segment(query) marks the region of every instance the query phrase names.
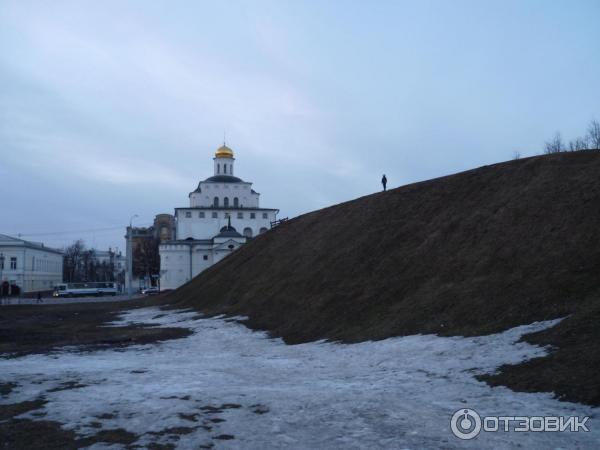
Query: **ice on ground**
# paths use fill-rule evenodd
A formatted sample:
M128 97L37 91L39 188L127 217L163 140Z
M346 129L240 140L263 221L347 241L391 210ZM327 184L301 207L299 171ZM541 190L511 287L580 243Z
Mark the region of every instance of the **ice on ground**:
M224 318L198 318L197 312L165 312L153 307L128 311L120 323L148 323L163 326L183 326L195 331L190 337L153 344L90 352L65 351L46 355L34 355L0 361L0 380L17 382L19 386L0 402L12 403L45 397L44 418L27 413L21 417L58 421L83 436L92 435L103 429L122 428L139 436L135 444L171 443L184 450L212 444L217 448L265 449L440 448L599 448L600 428L595 426L595 408L554 400L551 394L517 393L502 387L493 388L475 379L473 374L492 372L499 366L545 355L545 349L518 341L522 335L555 325L555 320L518 327L496 335L469 338L417 335L349 345L321 342L290 346ZM450 418L457 409L472 408L482 415L527 416L591 416L588 433L526 433L508 432L482 433L473 441L461 441L450 433ZM98 444L93 448L109 448Z

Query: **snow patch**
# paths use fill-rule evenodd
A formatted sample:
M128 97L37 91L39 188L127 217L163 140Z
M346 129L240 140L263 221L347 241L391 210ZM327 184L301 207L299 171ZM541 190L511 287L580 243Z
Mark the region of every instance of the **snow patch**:
M595 408L557 401L549 394L516 393L502 387L493 388L475 379L474 374L494 372L501 364L510 364L545 355L546 349L517 341L524 334L554 326L559 320L534 323L494 335L468 338L419 335L353 344L318 342L289 346L278 339L269 339L265 333L252 331L230 318L200 318L196 311L162 311L157 308L142 308L126 312L114 325L139 323L190 328L194 333L186 338L158 343L82 353L67 350L49 355L33 355L0 361L0 381L20 384L1 403L13 403L46 397L43 420L56 420L83 436L95 435L99 430L122 428L139 436L137 445L173 443L179 449L195 449L204 444L226 449L303 448L319 449L386 448L512 448L518 445L528 448L599 447L600 432L590 420L590 433L483 433L474 441L460 441L450 433L450 418L457 409L469 407L484 415L593 415ZM41 420L29 412L21 417ZM92 448L121 448L97 444Z

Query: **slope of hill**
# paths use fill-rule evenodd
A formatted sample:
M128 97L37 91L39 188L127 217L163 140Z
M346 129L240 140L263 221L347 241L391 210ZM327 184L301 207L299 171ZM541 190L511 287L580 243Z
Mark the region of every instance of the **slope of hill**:
M351 342L418 333L434 333L442 335L472 335L493 333L518 325L575 314L563 327L577 349L576 314L596 314L600 290L600 152L586 151L541 156L502 163L378 193L300 216L256 239L170 295L169 301L196 307L205 312L248 316L248 326L265 329L293 344L321 338ZM596 374L591 388L581 392L576 383L562 394L572 399L598 402L599 382ZM507 381L514 387L535 390L536 383L513 371ZM598 359L593 352L571 357L569 364L587 366ZM599 335L592 333L595 341L586 345L597 347ZM561 339L554 335L553 343L560 346Z

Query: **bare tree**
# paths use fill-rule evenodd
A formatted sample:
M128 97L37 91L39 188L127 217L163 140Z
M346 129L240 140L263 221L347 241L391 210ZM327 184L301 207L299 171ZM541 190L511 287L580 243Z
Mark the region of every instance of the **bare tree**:
M587 138L589 145L590 149L594 149L599 150L600 148L600 123L596 120L592 120L588 127L588 133Z
M160 259L159 250L160 240L153 237L142 239L138 246L133 250L133 272L135 276L145 276L149 278L153 275L160 273Z
M545 148L544 153L549 154L563 152L565 149L560 132L556 132L553 138L545 143Z
M579 137L574 140L569 141L569 151L576 151L587 150L588 148L588 141L587 137L583 138Z
M97 263L96 254L94 249L88 249L84 251L82 259L82 275L83 279L79 281L89 281L91 282L96 281L96 273Z
M64 255L63 271L64 279L67 282L79 281L81 275L80 271L83 255L86 250L83 240L77 240L71 245L63 249Z
M64 282L84 282L115 281L114 270L114 262L99 261L95 249L87 249L83 240L78 240L69 246L63 249L64 254L63 275Z
M101 261L103 262L96 264L96 271L94 281L115 281L115 277L114 262Z

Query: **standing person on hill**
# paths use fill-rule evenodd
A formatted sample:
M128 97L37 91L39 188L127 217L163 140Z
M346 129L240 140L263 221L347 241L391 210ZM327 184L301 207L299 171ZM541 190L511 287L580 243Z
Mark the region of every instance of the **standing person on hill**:
M382 177L381 182L383 186L383 191L386 191L387 181L387 179L385 173Z

